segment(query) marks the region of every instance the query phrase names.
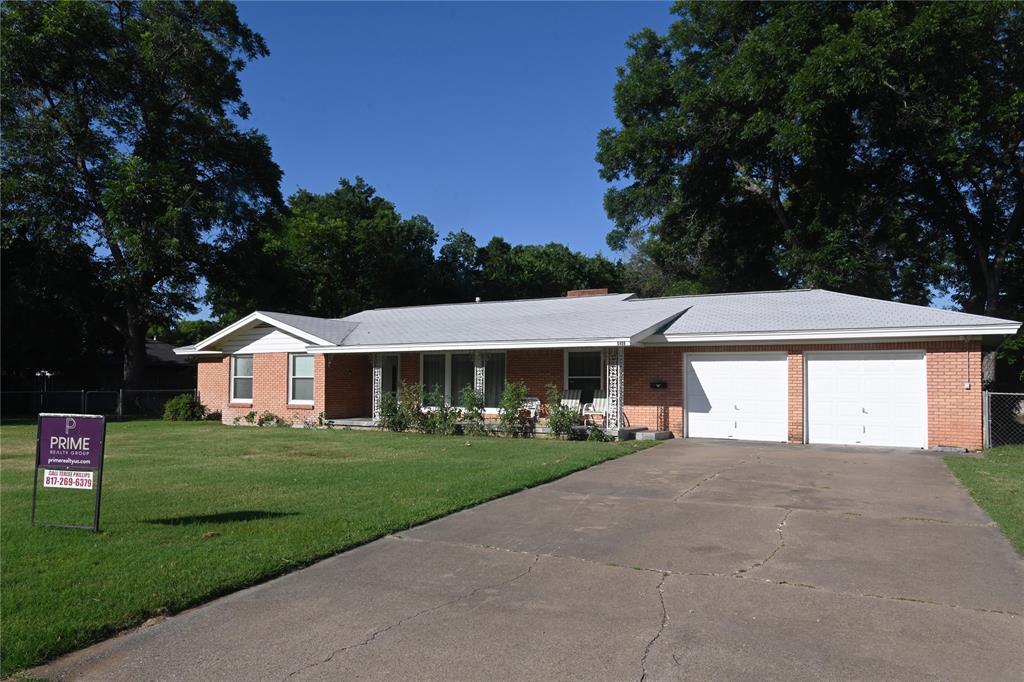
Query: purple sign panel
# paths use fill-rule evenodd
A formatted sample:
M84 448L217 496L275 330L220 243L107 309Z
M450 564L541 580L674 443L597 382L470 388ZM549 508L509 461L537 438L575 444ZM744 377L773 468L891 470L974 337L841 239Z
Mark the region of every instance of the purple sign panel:
M49 414L39 414L38 435L39 439L37 467L58 468L74 468L100 470L102 462L105 428L105 417L96 415Z

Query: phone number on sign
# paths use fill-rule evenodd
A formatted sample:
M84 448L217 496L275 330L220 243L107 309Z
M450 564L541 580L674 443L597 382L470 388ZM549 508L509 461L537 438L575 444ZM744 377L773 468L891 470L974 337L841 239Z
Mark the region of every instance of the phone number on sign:
M93 485L93 479L92 472L67 471L45 470L43 487L60 488L85 489L92 489Z

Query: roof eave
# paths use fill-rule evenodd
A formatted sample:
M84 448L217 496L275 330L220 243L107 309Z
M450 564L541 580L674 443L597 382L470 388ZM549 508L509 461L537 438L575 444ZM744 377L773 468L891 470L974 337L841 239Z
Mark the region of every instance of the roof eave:
M307 348L308 352L330 354L376 353L428 352L495 350L608 347L622 343L627 346L631 344L631 337L607 337L603 338L575 339L500 340L496 341L446 342L397 344L375 344L340 346L311 346Z
M648 342L661 341L668 343L702 343L781 341L789 342L804 341L853 340L903 338L951 338L995 335L1002 336L1016 334L1022 323L1012 322L1007 324L959 326L875 328L824 330L801 330L770 332L732 332L695 334L667 333L660 339L651 338Z

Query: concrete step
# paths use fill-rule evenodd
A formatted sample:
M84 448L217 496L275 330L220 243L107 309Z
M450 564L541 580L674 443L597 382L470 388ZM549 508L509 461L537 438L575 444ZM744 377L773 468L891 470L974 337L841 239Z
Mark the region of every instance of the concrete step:
M655 431L647 430L645 431L638 431L635 435L635 440L665 440L672 439L673 435L671 431Z

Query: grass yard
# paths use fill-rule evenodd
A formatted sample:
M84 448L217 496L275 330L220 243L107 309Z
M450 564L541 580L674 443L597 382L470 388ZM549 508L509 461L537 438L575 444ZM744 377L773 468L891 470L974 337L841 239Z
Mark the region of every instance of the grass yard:
M982 458L962 457L947 457L945 461L951 470L970 491L976 501L998 525L1020 555L1024 556L1024 445L1011 445L986 450Z
M2 677L96 641L155 616L171 613L253 584L390 533L641 449L648 443L610 443L442 437L393 433L229 427L211 423L127 422L108 425L100 534L79 530L30 527L35 425L0 426L0 607L2 614ZM41 489L39 521L90 523L92 496L88 491Z

